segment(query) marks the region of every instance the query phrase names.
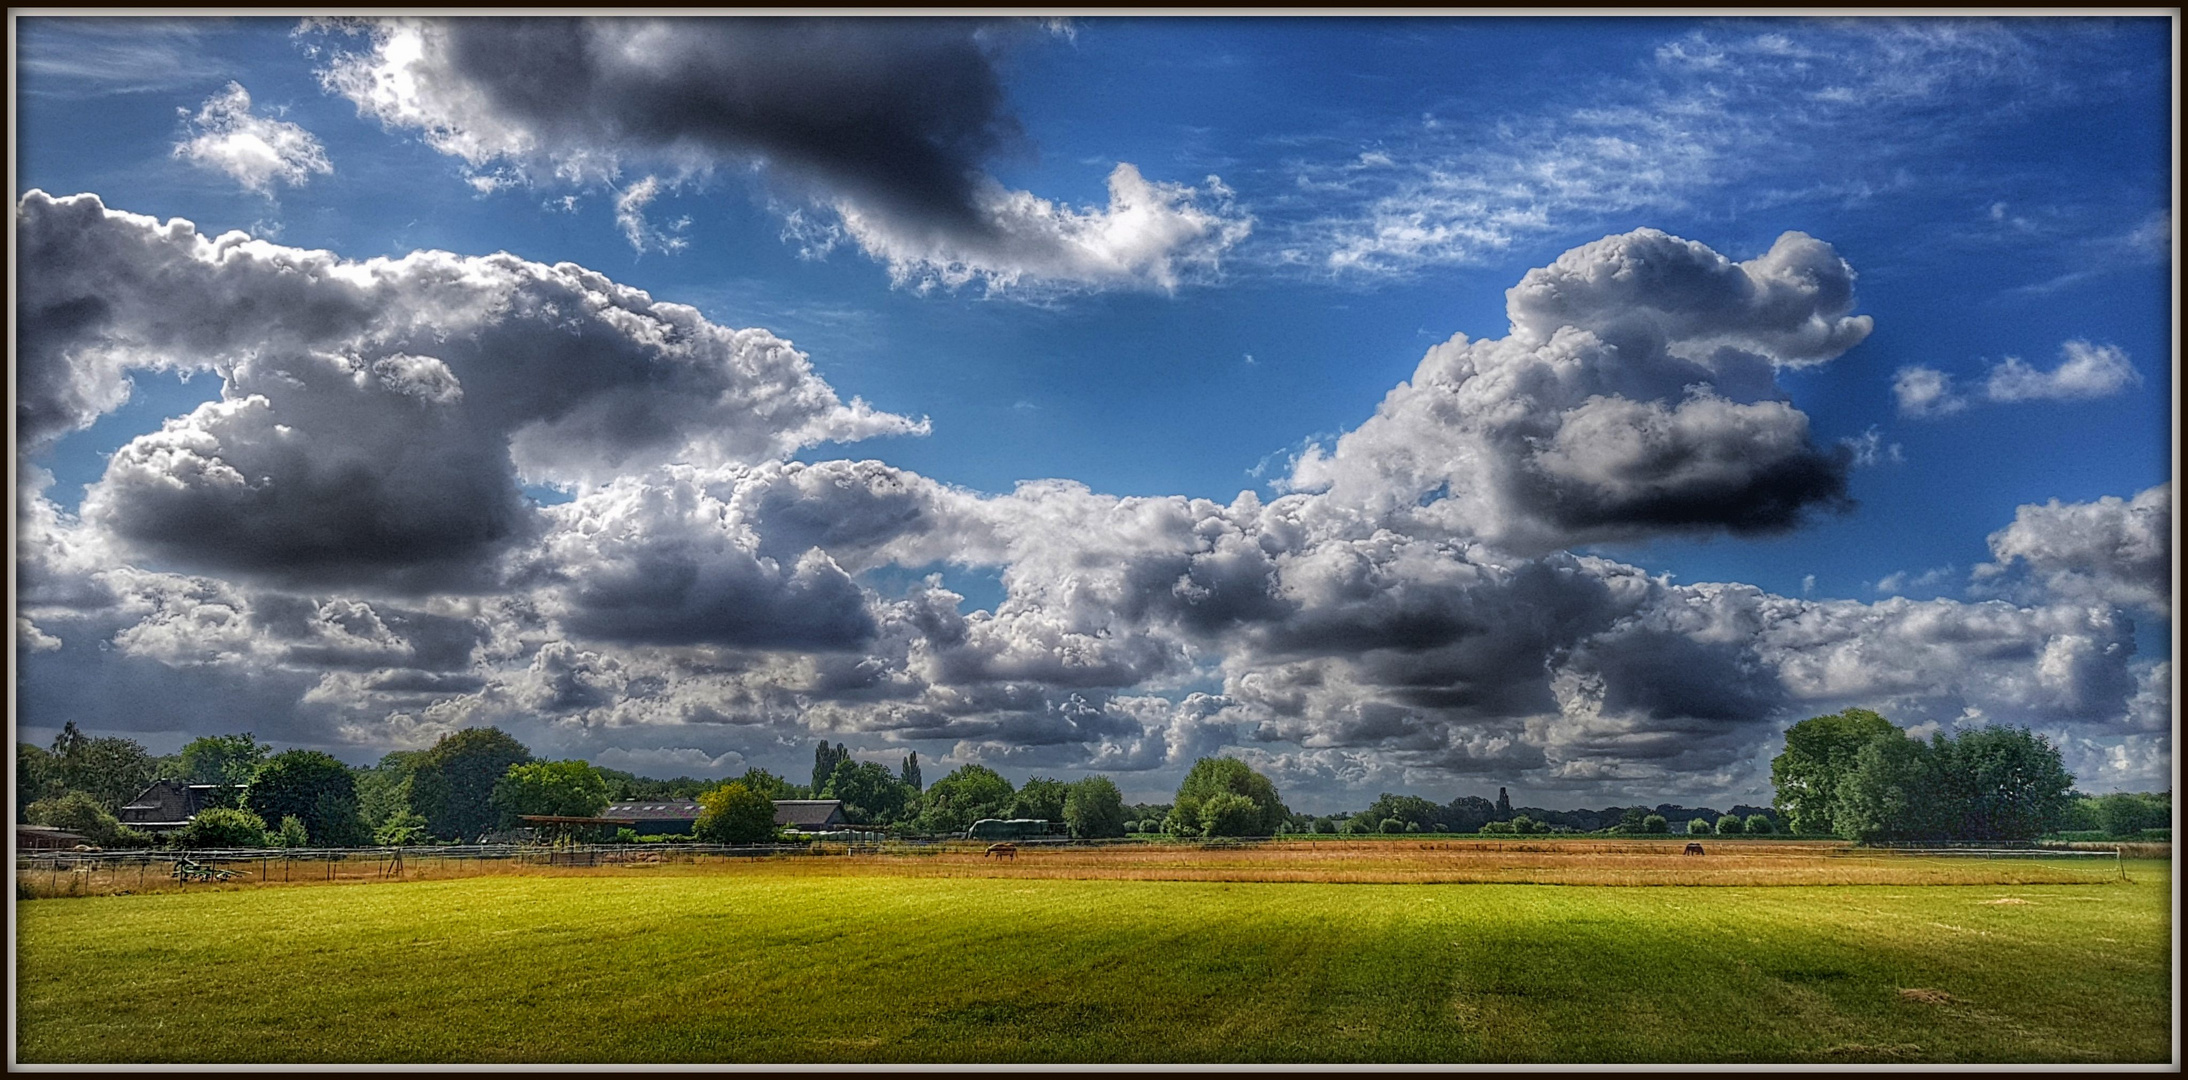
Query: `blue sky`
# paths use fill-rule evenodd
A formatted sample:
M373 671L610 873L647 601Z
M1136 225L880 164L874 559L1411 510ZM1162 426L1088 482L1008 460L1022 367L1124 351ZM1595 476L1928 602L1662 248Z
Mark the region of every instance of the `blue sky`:
M1159 796L1202 753L1239 753L1274 775L1296 807L1349 807L1388 789L1445 798L1509 786L1547 803L1764 798L1777 732L1803 716L1864 704L1913 727L2012 722L2045 731L2091 790L2164 787L2170 774L2173 24L2168 19L1086 19L1058 22L371 24L18 18L16 185L21 272L51 271L19 304L19 733L40 738L67 719L163 747L239 727L362 762L468 723L497 723L540 750L659 775L801 769L813 739L1032 776L1111 772L1132 796ZM688 304L707 327L764 329L806 361L747 335L708 360L603 318L604 352L563 355L531 335L582 295L598 310ZM325 302L363 322L265 329L265 305ZM304 357L344 365L377 399L297 374ZM283 291L273 265L310 265L315 299ZM222 465L263 473L239 503L216 483ZM368 300L347 293L369 259L392 260ZM234 230L260 242L223 261L206 241ZM434 277L417 251L472 259ZM430 421L379 400L434 401Z

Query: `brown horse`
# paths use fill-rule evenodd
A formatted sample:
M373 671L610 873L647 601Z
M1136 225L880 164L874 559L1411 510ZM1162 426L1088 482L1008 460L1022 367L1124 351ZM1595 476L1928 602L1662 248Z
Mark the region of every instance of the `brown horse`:
M1017 852L1016 845L1005 842L990 845L984 853L984 857L994 856L1014 859Z
M1691 842L1686 845L1684 853L1688 855L1704 855L1704 846L1697 842Z

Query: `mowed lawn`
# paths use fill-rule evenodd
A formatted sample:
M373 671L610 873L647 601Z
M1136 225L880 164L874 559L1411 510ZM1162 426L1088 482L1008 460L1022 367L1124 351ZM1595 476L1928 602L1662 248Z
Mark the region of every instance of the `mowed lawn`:
M2131 883L1988 886L1687 886L1389 885L811 875L773 866L617 868L591 873L40 900L18 904L18 1058L22 1062L2167 1062L2171 1048L2169 864L2130 861Z

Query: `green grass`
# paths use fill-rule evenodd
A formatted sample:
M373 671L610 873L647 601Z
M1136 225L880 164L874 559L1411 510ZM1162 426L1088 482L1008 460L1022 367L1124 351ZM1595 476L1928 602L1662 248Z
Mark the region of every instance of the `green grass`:
M2132 883L2033 886L1641 887L1350 885L811 876L757 866L728 873L669 869L28 901L18 904L18 1060L45 1062L2035 1062L2166 1062L2171 1048L2169 866L2136 863Z

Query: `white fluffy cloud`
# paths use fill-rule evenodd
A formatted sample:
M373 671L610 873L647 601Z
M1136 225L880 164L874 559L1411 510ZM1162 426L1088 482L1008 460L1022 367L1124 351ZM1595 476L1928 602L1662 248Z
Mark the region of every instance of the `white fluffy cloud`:
M290 122L253 114L251 96L241 85L230 81L225 90L207 99L188 125L190 137L174 146L173 156L229 175L250 191L270 195L276 182L301 187L315 174L330 174L334 171L321 144L308 130Z
M2093 502L2064 504L2057 500L2017 507L2013 524L1991 534L1987 541L1995 562L1978 565L1972 575L1980 583L2026 595L2033 587L2043 595L2070 602L2115 604L2153 612L2160 618L2170 617L2172 587L2170 482L2151 487L2127 500L2108 495Z
M1977 393L1981 399L1994 403L2089 400L2112 396L2131 386L2141 386L2142 378L2123 351L2112 345L2095 345L2083 340L2069 340L2061 346L2061 363L2050 371L2038 370L2012 355L1989 367ZM1894 381L1894 391L1901 415L1921 418L1951 415L1967 408L1971 399L1955 390L1953 376L1937 369L1918 365L1900 369Z
M1201 187L1147 180L1129 163L1113 168L1107 206L1077 209L1003 186L984 170L986 159L1022 138L1005 106L994 54L1029 28L942 19L880 25L861 20L616 18L591 20L401 19L331 25L369 40L367 51L338 54L322 75L326 85L390 128L417 130L430 146L465 161L483 190L523 181L600 186L639 166L697 179L721 169L756 166L793 203L787 233L816 255L847 236L904 284L953 287L977 280L990 289L1174 288L1209 271L1252 227L1215 177ZM616 220L637 247L674 247L679 239L651 231L640 215L657 182L651 176L623 189Z

